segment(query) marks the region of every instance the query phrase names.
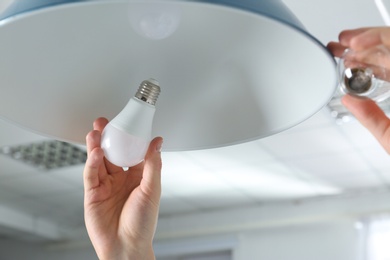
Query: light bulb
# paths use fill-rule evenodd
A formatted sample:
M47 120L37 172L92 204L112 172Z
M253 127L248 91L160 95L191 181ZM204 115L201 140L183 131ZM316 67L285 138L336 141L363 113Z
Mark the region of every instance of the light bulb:
M350 50L346 50L338 63L339 86L342 93L349 94L359 97L366 97L378 102L380 102L390 97L390 75L389 71L390 67L390 53L388 49L382 46L365 51L357 52Z
M155 40L159 40L167 38L173 34L177 29L180 23L181 19L181 12L179 8L176 4L168 3L157 3L154 1L150 3L146 1L143 3L132 3L130 0L129 9L129 16L130 22L134 30L140 35L149 39Z
M115 118L111 120L103 130L101 142L101 148L103 149L106 159L115 165L125 168L133 166L143 161L151 139L153 118L155 113L155 104L160 93L159 83L155 79L150 79L142 82L137 92L134 97L132 97L124 108Z

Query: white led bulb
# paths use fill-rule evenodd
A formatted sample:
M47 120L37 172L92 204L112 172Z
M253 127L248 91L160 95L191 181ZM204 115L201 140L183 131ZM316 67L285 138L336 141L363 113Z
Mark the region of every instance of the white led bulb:
M159 84L155 79L150 79L142 82L135 96L131 98L123 110L113 119L107 125L104 129L102 135L101 146L107 160L116 165L125 168L133 166L143 161L151 139L153 120L155 112L155 104L160 92Z

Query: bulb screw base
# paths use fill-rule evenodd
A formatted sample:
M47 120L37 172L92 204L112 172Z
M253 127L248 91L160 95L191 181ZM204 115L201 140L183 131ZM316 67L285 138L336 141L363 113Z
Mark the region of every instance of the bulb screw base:
M373 81L373 74L371 69L367 68L355 68L351 69L348 69L345 74L344 80L344 84L349 93L358 95L362 95L366 94L372 90L373 84L372 79Z
M149 104L154 106L155 105L159 95L161 91L161 89L157 80L153 79L148 79L150 80L144 80L140 85L137 92L136 91L135 98L136 98Z

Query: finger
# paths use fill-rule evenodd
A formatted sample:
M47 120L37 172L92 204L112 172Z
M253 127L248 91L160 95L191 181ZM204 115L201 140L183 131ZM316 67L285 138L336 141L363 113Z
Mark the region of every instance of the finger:
M93 189L99 186L100 184L100 178L99 171L103 162L103 157L104 155L102 150L98 147L94 148L96 149L91 150L86 161L83 174L84 182L84 187L86 191Z
M379 27L377 28L372 28L354 36L350 38L349 43L349 45L353 50L358 51L373 47L377 45L383 45L389 47L390 45L390 28L386 27Z
M341 57L345 50L346 49L351 47L351 40L355 37L369 30L374 29L370 27L365 27L367 28L362 28L350 30L346 30L342 31L339 35L339 42L329 42L327 47L330 50L333 55L337 57Z
M346 30L342 31L339 35L339 40L340 44L346 47L350 47L352 38L353 38L369 30L374 29L370 27L364 27L366 28L361 28L350 30Z
M104 153L100 147L101 137L101 133L97 130L93 130L86 136L87 152L87 160L85 164L84 171L84 186L86 190L88 190L97 187L102 179L103 179L106 172L101 169L103 161Z
M337 42L329 42L327 46L328 50L336 57L341 57L347 48L339 43Z
M145 157L143 176L141 183L141 189L152 198L158 201L160 197L161 193L161 171L162 167L161 150L163 140L160 136L151 141L148 151Z
M364 63L372 65L381 66L385 68L389 68L390 64L390 53L388 49L387 48L383 48L373 47L375 48L370 48L356 53L356 59Z
M367 99L353 97L349 95L345 95L342 100L343 103L347 108L374 136L385 149L389 154L390 150L390 121L382 110L378 106L374 101Z
M93 150L98 147L100 147L101 138L101 134L98 130L94 130L90 132L89 132L86 137L86 139L87 151L88 157L92 150Z
M382 46L376 46L376 47L357 52L353 51L349 51L343 55L344 61L344 68L356 68L364 69L369 68L372 72L375 77L384 80L389 80L390 76L390 72L388 68L390 68L390 51Z
M390 63L390 51L386 48L382 46L374 46L376 47L366 49L358 52L353 52L356 53L352 55L352 57L346 57L346 62L350 58L354 62L360 63L360 68L365 68L367 67L371 69L376 77L384 80L388 80L390 75L389 73Z
M89 132L86 137L87 151L87 153L89 153L94 149L97 147L100 147L101 139L101 133L105 126L108 122L108 120L104 118L99 118L94 121L93 126L94 131Z
M93 124L93 128L94 130L98 130L99 132L103 132L104 127L110 122L105 118L101 117L95 120Z

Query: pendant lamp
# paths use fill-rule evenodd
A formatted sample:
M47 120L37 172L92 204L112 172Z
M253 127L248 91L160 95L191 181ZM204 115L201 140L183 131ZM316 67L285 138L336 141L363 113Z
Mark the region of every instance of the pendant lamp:
M164 150L169 151L192 150L230 145L265 137L290 128L307 119L322 108L331 98L336 88L335 60L325 47L309 33L280 0L138 0L91 0L87 1L63 0L9 0L0 11L0 117L38 133L61 140L77 143L84 143L86 134L91 130L94 119L101 116L111 119L118 114L137 90L140 82L150 78L158 80L161 91L155 114L152 134L164 136Z

